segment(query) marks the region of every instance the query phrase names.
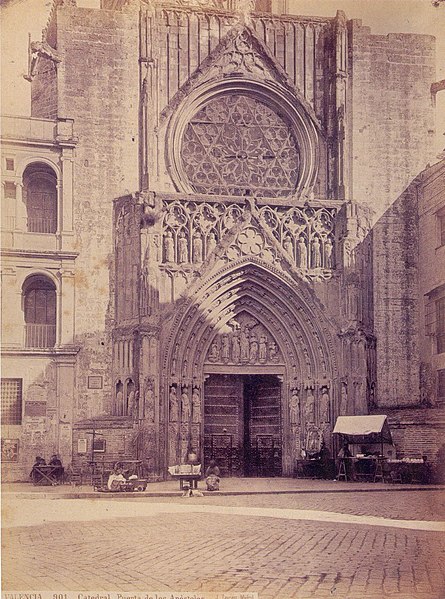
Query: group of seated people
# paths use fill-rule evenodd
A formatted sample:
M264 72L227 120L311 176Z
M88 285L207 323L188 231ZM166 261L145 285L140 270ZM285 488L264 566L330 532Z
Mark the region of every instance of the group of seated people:
M129 481L134 481L138 479L138 475L131 471L132 470L125 469L123 464L117 461L114 466L109 475L107 483L107 489L110 491L121 491L126 490Z
M116 463L114 467L111 471L108 478L107 485L108 490L113 491L122 491L127 483L127 479L124 474L124 470L121 464Z
M40 456L36 456L35 460L30 473L30 477L33 483L37 483L45 481L49 482L50 478L54 484L59 483L63 481L65 471L62 462L57 454L52 455L50 460L47 464L44 458ZM45 467L46 466L52 466L47 473L47 477L43 475L41 467Z

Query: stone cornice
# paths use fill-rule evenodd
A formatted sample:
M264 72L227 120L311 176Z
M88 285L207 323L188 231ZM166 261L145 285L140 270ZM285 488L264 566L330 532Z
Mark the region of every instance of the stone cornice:
M2 356L22 356L40 358L40 357L47 358L55 358L67 356L76 356L80 350L80 346L73 345L68 347L36 348L2 348L0 352Z
M330 199L323 200L314 198L309 201L299 201L291 196L284 198L280 198L258 197L254 196L255 201L258 206L263 206L267 205L274 206L279 206L291 208L296 207L302 208L306 207L321 208L330 208L339 209L347 202L344 200L334 200ZM200 203L214 203L229 202L235 204L244 205L246 202L246 196L236 196L201 194L186 194L178 192L155 192L157 198L163 201L186 201Z
M53 259L66 260L70 260L74 261L79 255L79 252L66 251L60 250L47 250L49 251L41 250L15 249L1 248L1 253L2 257L21 258L44 259L48 258Z

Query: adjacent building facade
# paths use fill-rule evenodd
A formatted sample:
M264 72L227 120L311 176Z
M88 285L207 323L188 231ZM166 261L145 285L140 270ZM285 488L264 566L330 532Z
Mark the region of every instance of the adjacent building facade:
M9 418L1 430L8 477L26 476L35 455L56 452L75 466L96 459L141 459L151 474L164 477L168 465L182 462L192 450L205 462L215 455L228 475L292 475L296 458L323 443L335 452L332 429L339 414L389 413L399 451L422 453L434 459L440 444L443 394L443 268L431 273L422 265L443 259L444 163L431 167L410 183L433 157L434 111L429 89L434 79L434 41L430 36L399 34L376 36L358 21L348 21L343 13L327 18L273 14L279 6L238 2L103 3L102 8L88 9L57 1L41 42L30 45L32 119L7 118L3 130L4 234L4 307L8 324L3 339L3 407ZM437 246L423 244L422 227L427 227L437 226Z

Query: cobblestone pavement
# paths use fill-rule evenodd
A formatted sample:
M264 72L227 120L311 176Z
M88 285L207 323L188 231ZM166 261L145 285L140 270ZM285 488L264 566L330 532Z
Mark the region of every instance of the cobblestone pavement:
M431 491L407 492L403 491L382 493L369 491L365 493L323 493L301 494L222 496L193 498L194 502L210 505L243 506L289 509L310 509L343 513L347 514L376 516L398 519L421 520L445 520L445 491ZM152 501L161 502L168 502L177 501L177 498L157 498Z
M399 599L445 599L445 576L442 565L445 557L445 537L443 533L350 523L308 521L253 515L218 513L217 505L284 509L299 508L357 514L370 514L390 518L438 518L443 508L439 496L426 502L427 493L387 493L348 494L348 498L331 494L302 496L255 496L194 498L182 500L178 510L207 502L217 513L177 512L179 499L162 507L172 512L149 515L150 502L159 505L159 499L126 502L74 500L75 504L63 499L45 500L44 505L54 521L58 519L57 510L65 510L65 522L51 521L43 525L6 528L3 533L3 590L152 591L258 591L260 599L285 599L334 597L344 599L395 597ZM42 510L42 500L22 500L14 508L24 513ZM124 509L126 518L118 517Z

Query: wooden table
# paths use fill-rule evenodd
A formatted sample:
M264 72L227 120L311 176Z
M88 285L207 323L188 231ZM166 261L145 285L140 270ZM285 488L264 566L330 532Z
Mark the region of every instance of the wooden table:
M56 465L41 465L33 467L33 485L53 485L58 484L59 480L59 474L62 466Z
M184 482L186 481L190 482L190 488L193 489L197 489L198 487L198 482L201 478L201 474L174 474L171 476L175 479L179 479L180 486L180 490L183 490L184 486Z

